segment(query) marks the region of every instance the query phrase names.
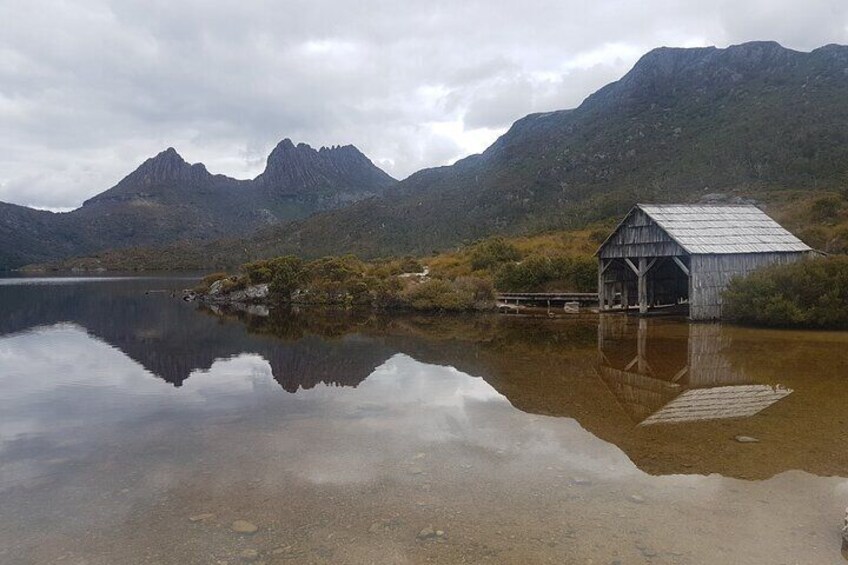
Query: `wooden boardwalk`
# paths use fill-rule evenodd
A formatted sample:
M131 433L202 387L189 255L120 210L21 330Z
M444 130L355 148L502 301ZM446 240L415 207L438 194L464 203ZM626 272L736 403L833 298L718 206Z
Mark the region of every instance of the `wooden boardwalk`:
M497 301L504 304L545 307L558 306L563 306L568 303L576 303L582 306L596 305L598 302L598 293L553 292L551 293L497 293Z

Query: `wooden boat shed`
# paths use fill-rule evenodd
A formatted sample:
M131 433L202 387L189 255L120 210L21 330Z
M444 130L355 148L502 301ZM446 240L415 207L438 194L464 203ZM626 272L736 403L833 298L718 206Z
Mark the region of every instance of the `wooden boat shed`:
M598 292L600 311L637 309L643 314L656 307L688 304L689 317L694 320L713 320L721 318L722 293L732 278L745 275L763 266L796 261L812 254L813 250L753 205L653 205L637 204L599 248Z

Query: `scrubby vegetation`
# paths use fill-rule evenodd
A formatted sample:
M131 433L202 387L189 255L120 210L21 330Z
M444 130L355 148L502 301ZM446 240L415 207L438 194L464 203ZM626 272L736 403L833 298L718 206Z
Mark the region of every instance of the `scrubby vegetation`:
M387 309L404 309L426 311L467 311L493 308L496 291L593 291L596 283L596 264L592 253L608 231L604 226L578 232L546 234L522 238L488 238L449 252L426 258L403 257L366 262L352 255L325 257L307 262L293 255L249 262L241 266L237 275L218 273L207 276L197 289L203 294L214 282L224 279L223 288L238 290L252 285L269 284L269 302L345 306L366 306Z
M739 278L732 281L725 293L725 314L727 318L748 324L775 327L831 328L848 329L848 256L832 256L770 267L756 272L745 278Z
M515 292L535 292L565 289L582 292L594 292L597 287L597 264L594 258L581 256L575 257L560 255L532 255L522 261L503 265L495 274L495 285L499 290Z
M453 280L426 277L422 264L413 258L378 261L369 263L350 255L338 257L326 257L310 262L291 256L250 262L242 266L239 274L230 276L225 273L216 273L205 278L197 290L207 293L215 282L223 281L218 296L253 285L268 284L268 301L274 304L288 303L352 307L363 306L384 309L404 309L428 311L464 311L488 309L494 305L494 290L489 280L477 277L461 277Z

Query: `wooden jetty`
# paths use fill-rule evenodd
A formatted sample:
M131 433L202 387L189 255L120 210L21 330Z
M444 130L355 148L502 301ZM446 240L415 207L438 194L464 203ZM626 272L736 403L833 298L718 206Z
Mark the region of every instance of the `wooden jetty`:
M590 293L561 292L539 293L526 293L513 292L509 293L499 293L496 297L498 304L499 310L519 311L522 307L535 308L547 308L550 312L551 308L559 308L566 311L577 312L582 307L594 306L598 304L598 293Z

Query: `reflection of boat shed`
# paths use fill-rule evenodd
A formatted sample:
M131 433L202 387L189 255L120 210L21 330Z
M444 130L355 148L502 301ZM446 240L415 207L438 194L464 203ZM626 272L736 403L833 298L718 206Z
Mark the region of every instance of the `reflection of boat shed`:
M754 383L743 372L736 368L722 352L729 347L729 338L723 334L721 325L689 325L686 348L673 347L659 339L649 340L648 320L639 319L635 343L632 339L631 325L623 318L613 320L602 318L599 330L599 375L618 402L638 425L664 424L751 417L790 394L792 390L783 387Z
M599 300L601 310L638 308L642 314L652 307L689 303L689 318L697 320L718 319L721 315L722 292L733 277L747 274L766 265L796 261L813 250L753 205L639 205L633 208L598 250L599 264Z

